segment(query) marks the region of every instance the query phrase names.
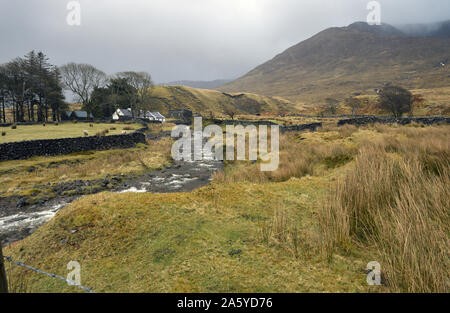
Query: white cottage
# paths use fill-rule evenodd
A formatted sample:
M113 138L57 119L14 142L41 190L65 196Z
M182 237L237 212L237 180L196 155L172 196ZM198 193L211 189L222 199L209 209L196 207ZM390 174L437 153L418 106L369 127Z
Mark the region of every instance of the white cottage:
M113 120L118 121L127 120L131 120L132 118L132 114L131 109L118 109L113 113L112 118Z

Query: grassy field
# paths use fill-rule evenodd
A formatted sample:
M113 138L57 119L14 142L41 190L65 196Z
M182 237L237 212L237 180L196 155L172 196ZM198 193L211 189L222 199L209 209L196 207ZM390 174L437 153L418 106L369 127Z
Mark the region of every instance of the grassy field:
M170 151L171 147L171 140L167 138L156 141L152 141L151 145L147 146L140 144L134 148L128 149L116 149L105 151L92 151L75 153L68 155L48 157L35 157L25 160L17 160L0 162L0 196L27 196L31 194L36 194L50 196L52 194L45 194L48 190L35 187L48 184L49 183L53 184L78 180L91 180L103 178L108 174L111 175L119 174L124 175L131 175L154 169L160 169L171 163Z
M258 163L238 162L227 163L223 174L217 174L212 184L190 193L168 194L119 194L105 193L84 197L57 213L56 217L23 241L5 249L5 254L44 270L65 276L67 263L74 259L82 265L82 284L100 292L348 292L422 292L427 291L448 292L450 219L448 215L449 200L448 185L450 155L449 126L423 128L418 125L402 127L377 125L363 128L328 126L317 133L294 133L281 136L279 169L271 173L260 173ZM13 267L7 268L13 286L25 286L26 291L43 292L69 292L77 290L61 282ZM376 260L381 264L385 285L372 288L367 285L364 271L367 263Z
M114 135L121 134L124 130L128 133L143 127L139 124L101 123L78 123L68 122L66 123L54 124L24 125L17 125L15 130L11 127L0 127L0 143L22 141L27 140L50 139L77 137L84 137L84 130L88 131L89 136L93 136L102 131L107 130L109 132L105 135ZM4 137L2 133L5 133Z

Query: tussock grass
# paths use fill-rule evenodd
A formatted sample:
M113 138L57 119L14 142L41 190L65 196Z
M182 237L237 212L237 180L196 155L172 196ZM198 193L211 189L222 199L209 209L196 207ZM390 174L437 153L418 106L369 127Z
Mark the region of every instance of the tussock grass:
M449 246L450 220L449 216L450 198L450 142L448 136L449 127L423 129L407 127L394 128L376 125L376 130L384 133L382 137L362 145L355 163L355 167L335 184L320 215L320 222L324 238L325 253L332 254L337 248L349 252L356 247L360 249L374 247L378 252L381 263L390 288L394 291L421 292L449 292Z
M274 210L273 217L268 221L260 222L259 231L261 241L269 246L274 245L284 249L295 258L309 259L314 255L318 246L317 238L312 236L300 228L301 223L300 217L292 212L283 208L275 208Z
M280 151L279 155L280 159L279 167L276 171L270 172L262 172L260 169L260 162L255 163L239 161L230 162L235 166L226 168L224 173L217 173L214 179L224 182L235 182L246 181L258 183L271 182L280 182L288 180L292 178L300 178L306 176L320 175L325 169L332 169L344 165L352 160L357 151L353 146L339 143L329 143L325 141L318 142L305 140L304 134L297 133L280 135ZM268 145L270 148L270 141Z

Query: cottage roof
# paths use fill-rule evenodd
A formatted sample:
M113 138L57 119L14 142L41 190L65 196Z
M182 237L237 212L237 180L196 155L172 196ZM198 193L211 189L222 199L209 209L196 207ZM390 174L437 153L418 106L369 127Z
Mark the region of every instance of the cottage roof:
M74 117L81 118L87 118L88 116L87 112L85 111L79 111L75 110L77 111L73 111L72 115L73 114L76 116ZM90 117L92 117L92 114L90 114Z
M131 110L127 109L118 109L117 112L119 114L121 114L126 117L132 117L132 113Z
M156 117L154 118L161 119L165 119L165 117L158 112L151 112L152 115Z

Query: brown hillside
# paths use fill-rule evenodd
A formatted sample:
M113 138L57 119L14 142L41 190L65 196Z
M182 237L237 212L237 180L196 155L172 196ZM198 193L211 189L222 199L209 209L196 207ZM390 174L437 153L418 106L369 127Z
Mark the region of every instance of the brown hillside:
M378 26L369 26L364 23L356 23L346 27L328 29L288 49L271 60L259 66L244 76L219 88L227 92L249 92L272 96L281 96L294 102L310 104L323 101L327 97L344 98L353 93L373 94L375 89L387 82L398 84L411 89L423 89L450 86L450 38L414 37L404 35L393 27L388 25ZM444 61L445 67L439 64Z
M240 113L247 113L254 114L264 112L287 112L293 110L293 106L290 102L280 98L264 96L248 93L243 93L229 94L214 90L199 89L183 86L156 86L152 89L151 96L151 106L152 110L159 111L163 114L167 114L169 110L180 109L188 109L198 113L207 114L210 112L221 113L227 108Z

